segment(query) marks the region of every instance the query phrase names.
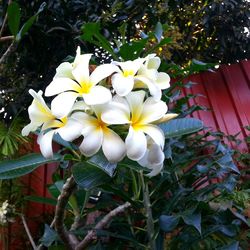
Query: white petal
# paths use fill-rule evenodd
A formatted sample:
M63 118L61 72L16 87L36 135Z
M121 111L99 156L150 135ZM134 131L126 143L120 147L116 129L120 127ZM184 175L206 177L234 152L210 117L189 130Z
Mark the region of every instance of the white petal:
M131 111L132 117L133 122L136 122L139 118L141 115L142 110L143 108L143 104L145 96L145 91L136 91L132 92L128 95L126 97L127 100Z
M81 88L80 87L76 82L71 79L67 78L55 78L48 86L45 91L45 96L52 96L58 94L62 92L71 90L76 92L80 92Z
M79 56L79 61L75 62L73 71L72 72L73 75L77 81L77 82L81 83L82 82L88 82L89 80L89 63L91 56L91 54L86 54Z
M64 92L60 94L53 99L51 103L51 109L53 114L58 118L62 118L68 115L72 109L73 106L76 99L79 95L79 94L74 92L68 91L70 92Z
M61 127L63 123L61 121L54 119L55 120L51 120L49 121L44 123L42 127L41 131L43 131L49 128L55 128L53 129Z
M159 165L154 166L153 170L148 174L145 176L152 177L153 177L159 174L161 171L163 167L163 164L159 164Z
M52 130L44 134L43 133L39 134L38 139L37 141L40 146L40 148L42 155L46 158L52 158L53 156L52 142L53 136L55 132L55 130Z
M104 155L105 155L109 162L117 162L121 161L124 157L126 153L126 149L125 144L119 136L114 132L110 129L108 129L108 128L104 130L104 134L102 147Z
M169 113L167 114L166 114L160 119L154 122L155 124L164 123L168 121L177 117L179 115L174 113Z
M134 77L132 76L125 77L121 74L119 73L117 73L113 75L111 79L112 85L116 93L121 96L125 96L132 91L132 90L134 86Z
M33 90L32 89L28 91L33 97L34 99L31 105L29 106L28 111L31 122L33 124L37 126L39 126L48 121L52 119L54 119L54 117L51 112L50 110L45 103L42 97L42 91L40 91L37 93Z
M83 94L83 96L84 100L87 105L92 105L103 104L108 102L111 101L112 97L111 92L106 88L102 86L93 86L88 94Z
M66 124L62 127L57 130L57 134L58 132L62 138L63 139L66 141L72 141L76 139L80 136L81 136L81 132L84 126L75 120L69 118Z
M81 50L79 46L77 48L76 55L75 59L73 63L73 68L75 68L80 64L83 66L81 67L85 69L85 70L89 68L89 61L92 55L93 54L81 54Z
M74 79L73 75L72 74L72 70L73 68L71 63L67 62L64 62L62 63L57 67L56 72L56 76L55 74L54 78L60 78L58 77L63 78L61 77L67 78Z
M107 109L102 112L101 119L107 124L114 124L112 125L119 124L125 124L130 123L130 111L125 108L123 103L115 102L111 102L107 107Z
M164 154L160 146L156 144L153 144L149 149L147 160L150 167L151 165L153 169L153 166L162 164L165 158Z
M142 121L144 124L153 122L162 118L166 113L168 109L166 103L165 103L162 101L155 101L152 97L148 97L150 98L147 98L143 106L142 115L141 114L142 120Z
M149 90L150 93L156 101L159 101L160 100L162 95L160 87L153 81L145 77L141 76L137 76L135 77L136 81L139 81L145 84Z
M161 147L163 149L165 141L165 139L164 134L160 128L155 125L146 125L142 127L141 130L147 134L153 139L155 143Z
M21 132L22 136L28 136L30 132L32 132L36 131L41 124L29 123L31 124L26 125L22 130Z
M82 153L86 156L88 157L93 155L98 152L102 144L103 140L103 134L102 129L96 129L92 131L88 135L84 137L83 141L80 146L79 148Z
M125 141L127 153L128 158L129 158L136 161L142 158L146 151L147 147L147 142L146 137L142 131L136 131L131 127L130 126L129 132Z
M149 54L149 57L147 63L147 68L150 69L155 69L157 70L159 68L161 61L159 57L151 56Z
M95 69L92 73L90 77L90 82L94 84L95 85L115 72L119 71L118 70L118 67L112 64L104 64L95 68Z
M158 78L157 76L156 84L162 89L166 89L170 87L170 78L168 74L163 72L159 72L161 73L158 73Z

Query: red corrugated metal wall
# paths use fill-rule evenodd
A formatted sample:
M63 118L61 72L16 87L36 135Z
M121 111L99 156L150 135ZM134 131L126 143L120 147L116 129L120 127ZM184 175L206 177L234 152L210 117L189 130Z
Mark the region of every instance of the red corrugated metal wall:
M223 65L215 72L206 72L189 77L186 81L192 81L199 84L194 85L189 89L184 89L185 94L203 94L190 101L189 105L198 104L211 109L211 111L198 111L193 114L193 116L199 118L204 122L205 126L209 127L214 131L218 130L228 135L234 135L241 131L238 137L239 139L243 139L250 134L248 130L244 127L250 125L250 61L243 61L239 63L231 65ZM243 151L248 151L248 147L245 143L241 143L238 147L239 150ZM230 142L229 143L232 148L236 146Z
M222 66L215 72L206 72L191 76L185 80L186 82L190 81L199 83L188 89L184 88L184 94L199 94L203 95L189 101L189 105L198 104L211 109L211 111L197 111L192 115L202 120L206 126L215 131L219 130L228 135L234 135L240 132L239 139L246 137L250 133L244 127L250 125L250 61L244 61L233 65ZM24 182L28 185L29 189L28 194L31 194L39 196L48 197L47 186L51 181L51 177L56 165L54 164L51 164L42 166L28 176L24 177ZM27 216L29 225L32 231L36 232L41 225L39 222L44 214L54 211L52 207L36 203L30 202L27 208ZM243 143L237 148L244 152L248 151L247 144ZM21 249L17 245L13 244L11 250ZM34 151L38 152L39 148L36 144L34 147ZM235 147L231 142L229 142L230 146Z

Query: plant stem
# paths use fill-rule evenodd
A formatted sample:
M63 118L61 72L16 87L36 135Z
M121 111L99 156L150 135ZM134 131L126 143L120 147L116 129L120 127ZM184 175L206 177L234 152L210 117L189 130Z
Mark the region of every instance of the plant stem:
M55 218L55 228L58 234L68 250L74 250L76 245L78 244L78 241L76 237L72 234L66 230L64 223L65 210L68 203L68 201L70 197L75 190L77 186L74 180L73 176L71 176L71 177L67 179L66 183L64 184L60 195L59 195L56 207L55 215L54 220Z
M143 199L144 207L146 211L147 225L147 231L149 243L149 249L152 250L156 250L156 247L154 239L154 223L153 219L151 206L149 192L148 186L148 182L146 180L145 182L144 176L142 171L140 171L140 175L142 183L143 193Z
M23 215L21 215L22 222L24 226L26 233L29 239L33 249L36 250L37 248L37 246L36 246L32 237L29 229L25 219Z

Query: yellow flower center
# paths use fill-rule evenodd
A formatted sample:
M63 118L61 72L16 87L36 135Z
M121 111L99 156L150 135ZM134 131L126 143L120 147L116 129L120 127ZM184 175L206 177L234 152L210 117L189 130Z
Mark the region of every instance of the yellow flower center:
M124 70L123 72L123 76L126 77L130 76L134 76L134 71L132 70Z
M68 120L69 119L65 116L66 117L60 118L61 124L57 126L60 127L64 127L66 124Z
M90 91L93 85L91 83L87 82L87 84L85 81L84 83L80 83L81 86L79 92L81 94L88 94Z

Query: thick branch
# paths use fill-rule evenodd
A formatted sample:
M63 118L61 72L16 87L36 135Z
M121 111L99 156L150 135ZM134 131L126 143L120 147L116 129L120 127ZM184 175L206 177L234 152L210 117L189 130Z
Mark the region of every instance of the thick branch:
M70 234L66 229L64 223L64 215L67 204L70 197L75 190L77 185L76 184L72 176L71 177L67 179L66 183L64 185L61 193L58 199L56 207L55 216L55 228L58 234L68 250L74 250L74 248L78 242L74 235Z
M98 222L94 229L88 232L88 233L82 241L76 246L75 250L80 250L84 249L89 245L92 240L96 238L96 231L101 229L105 227L112 219L114 217L120 213L124 212L125 210L126 209L132 205L128 202L127 202L124 204L119 206L113 210L108 213L102 220Z

